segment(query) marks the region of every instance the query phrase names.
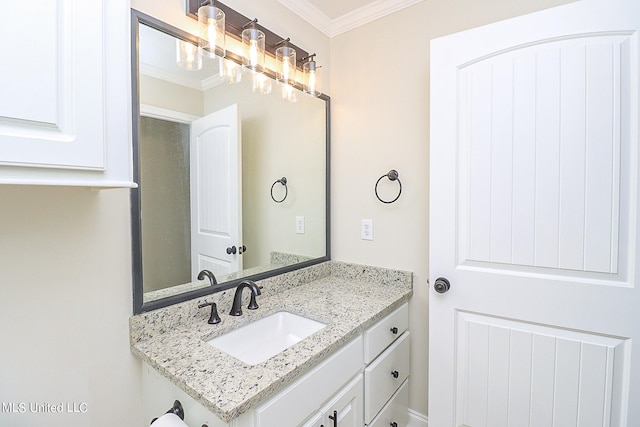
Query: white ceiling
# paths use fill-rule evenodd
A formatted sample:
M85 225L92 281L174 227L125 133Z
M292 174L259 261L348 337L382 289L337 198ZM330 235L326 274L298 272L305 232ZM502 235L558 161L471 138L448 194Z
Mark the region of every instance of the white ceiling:
M278 0L285 6L328 36L332 37L352 29L424 0Z

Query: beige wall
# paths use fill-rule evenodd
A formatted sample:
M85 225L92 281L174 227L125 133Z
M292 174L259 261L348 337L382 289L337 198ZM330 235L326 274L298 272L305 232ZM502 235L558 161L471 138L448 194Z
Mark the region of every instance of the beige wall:
M0 412L0 425L16 427L44 426L77 427L121 425L142 425L140 405L141 375L139 363L129 350L128 319L132 310L129 209L129 191L125 189L95 191L85 188L78 188L2 185L0 189L0 305L0 402L34 404L87 403L87 414L20 413Z
M410 306L410 327L412 332L410 408L423 414L427 414L428 304L428 280L429 154L429 41L436 37L563 3L569 0L485 0L426 0L418 4L331 39L331 91L333 111L332 173L332 259L408 270L414 272L414 294ZM403 185L402 196L395 204L385 205L375 199L373 188L376 180L391 169L397 169ZM374 242L360 240L360 221L364 218L374 220Z

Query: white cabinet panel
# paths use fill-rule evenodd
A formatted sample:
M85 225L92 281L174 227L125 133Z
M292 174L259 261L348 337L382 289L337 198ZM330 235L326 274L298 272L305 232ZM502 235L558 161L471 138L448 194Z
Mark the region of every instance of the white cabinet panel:
M396 391L409 375L410 366L409 363L410 337L409 332L405 332L401 337L364 370L365 388L365 402L364 406L365 418L365 422L369 423Z
M334 394L337 390L362 369L363 362L362 353L363 341L361 335L317 367L303 376L286 389L255 410L257 427L270 427L278 425L298 425L306 419Z
M364 360L367 365L374 359L385 349L408 329L409 324L408 317L408 304L405 303L393 312L382 319L365 331L364 336Z
M398 427L407 427L409 422L409 415L408 411L409 399L409 380L405 380L405 381L392 398L369 425L369 427L389 427L395 425Z
M128 0L98 1L61 0L49 1L40 0L35 2L7 2L1 6L0 27L9 37L0 38L0 49L6 59L0 67L0 183L106 186L132 186L130 95L129 26L130 4Z

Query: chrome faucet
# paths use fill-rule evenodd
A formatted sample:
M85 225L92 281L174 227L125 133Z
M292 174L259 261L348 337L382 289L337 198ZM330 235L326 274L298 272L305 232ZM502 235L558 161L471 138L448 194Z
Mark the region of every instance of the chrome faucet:
M251 310L254 310L258 308L258 304L256 302L256 296L261 294L260 290L256 283L250 280L244 280L237 288L234 297L233 304L231 310L229 314L233 316L238 316L242 315L242 292L244 288L248 287L251 291L251 297L250 302L247 308Z
M213 286L218 284L216 279L214 275L211 271L205 269L205 270L200 271L200 272L197 277L198 280L204 280L206 276L210 281L210 285Z

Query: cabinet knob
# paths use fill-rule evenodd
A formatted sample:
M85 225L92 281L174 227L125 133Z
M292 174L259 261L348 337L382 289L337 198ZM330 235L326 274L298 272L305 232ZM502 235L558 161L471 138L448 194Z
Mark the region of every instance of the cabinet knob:
M399 376L399 372L396 370L395 370L391 372L391 375L395 378L397 379Z
M397 422L391 422L390 425L390 427L398 427L398 426Z
M236 254L237 250L236 246L235 245L227 248L226 249L226 253L229 254Z
M392 327L390 330L393 334L397 334L398 333L398 329L397 327Z

